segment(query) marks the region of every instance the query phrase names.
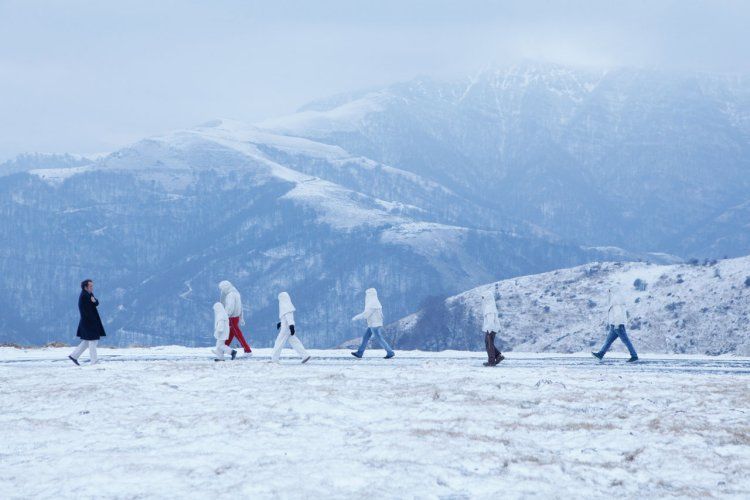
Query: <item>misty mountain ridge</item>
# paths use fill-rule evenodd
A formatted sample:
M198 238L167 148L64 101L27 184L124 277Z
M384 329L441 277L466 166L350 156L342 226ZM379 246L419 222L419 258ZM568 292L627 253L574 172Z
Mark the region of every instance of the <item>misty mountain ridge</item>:
M209 345L210 303L217 298L217 281L228 278L242 291L250 339L259 345L270 345L275 335L275 295L286 288L297 305L306 344L316 347L335 345L357 333L348 319L361 308L363 289L375 285L387 303L390 320L415 312L426 297L454 294L486 282L604 260L640 260L672 264L682 257L750 254L747 208L750 91L743 78L673 75L637 70L592 72L540 65L486 71L463 82L422 79L311 103L294 115L251 125L225 119L143 140L95 160L53 159L0 164L0 223L11 236L4 248L0 340L34 344L71 337L76 321L75 288L84 273L98 282L109 343ZM675 103L690 103L689 109L673 110Z

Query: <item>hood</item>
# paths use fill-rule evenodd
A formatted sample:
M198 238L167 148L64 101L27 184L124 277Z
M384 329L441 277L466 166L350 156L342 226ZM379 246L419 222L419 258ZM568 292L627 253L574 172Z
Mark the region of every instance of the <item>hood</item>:
M286 292L282 292L278 295L279 307L279 316L280 318L284 315L290 312L294 312L296 310L294 306L288 293Z
M218 302L213 305L214 315L214 322L223 321L228 321L228 316L222 304Z
M229 293L233 291L237 291L235 287L231 284L231 282L225 280L220 282L218 286L221 292L221 302L223 303L224 302L226 297Z
M482 314L484 315L492 313L497 314L497 308L494 295L495 294L489 293L482 295Z
M377 294L377 290L374 288L370 288L366 290L365 305L365 309L382 309L382 306L378 298Z

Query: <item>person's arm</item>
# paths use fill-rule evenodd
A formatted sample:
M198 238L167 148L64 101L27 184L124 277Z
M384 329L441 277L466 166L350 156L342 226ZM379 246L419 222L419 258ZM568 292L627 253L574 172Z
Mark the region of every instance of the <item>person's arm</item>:
M232 317L234 312L237 308L237 298L235 293L229 293L226 297L225 309L229 317Z
M366 315L367 311L368 310L363 311L363 312L358 314L353 317L352 316L352 321L355 321L363 319L367 317Z

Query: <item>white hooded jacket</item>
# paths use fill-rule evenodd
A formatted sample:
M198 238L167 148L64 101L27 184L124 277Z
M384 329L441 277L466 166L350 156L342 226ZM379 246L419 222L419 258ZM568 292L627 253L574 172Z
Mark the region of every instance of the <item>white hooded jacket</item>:
M227 314L222 304L217 302L213 305L214 315L214 337L218 340L227 340L230 334L229 319Z
M288 293L286 292L282 292L278 295L279 307L279 321L281 324L281 330L295 324L294 316L295 308Z
M499 332L499 323L498 312L494 296L493 294L489 293L482 296L482 317L483 319L482 332Z
M240 294L236 288L228 281L225 280L219 283L219 288L221 292L221 298L220 300L225 309L227 316L231 318L236 317L240 317L240 324L244 325L244 316Z
M607 317L608 325L618 326L627 324L627 310L624 298L620 295L613 295L609 294Z
M376 288L370 288L366 290L365 303L365 308L363 312L353 317L351 321L366 319L368 328L382 327L384 321L383 317L382 306L378 298Z

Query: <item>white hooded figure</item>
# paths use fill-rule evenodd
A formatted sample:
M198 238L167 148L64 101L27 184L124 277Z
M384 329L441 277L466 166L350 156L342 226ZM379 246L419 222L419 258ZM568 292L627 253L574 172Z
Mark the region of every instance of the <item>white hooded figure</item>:
M240 317L239 323L241 325L245 324L240 292L233 286L231 282L224 280L219 283L219 288L221 292L221 296L220 301L224 308L229 318Z
M358 358L362 357L371 337L375 337L386 351L385 359L389 359L395 356L394 352L382 335L383 317L382 306L378 298L377 291L375 288L368 288L365 294L365 306L363 312L353 317L352 321L365 319L368 327L362 339L359 349L351 354Z
M626 332L627 316L627 311L625 298L620 293L613 293L610 289L608 295L607 318L607 330L608 334L604 344L600 350L592 353L592 355L601 361L610 348L615 339L619 338L627 348L630 354L630 358L628 362L638 361L638 356L636 351Z
M499 323L498 312L495 299L493 293L487 293L482 296L482 316L483 320L482 327L482 331L486 333L489 332L493 332L497 333L499 330Z
M294 313L296 310L287 292L282 292L278 295L279 309L279 321L277 324L278 334L274 346L272 358L272 362L279 362L280 355L283 348L287 341L302 359L302 363L309 361L310 357L299 339L295 334L295 326Z
M222 304L218 302L213 305L214 315L214 336L216 340L216 347L214 351L216 355L216 361L220 361L224 359L224 354L230 354L233 360L236 355L236 351L225 345L225 341L229 338L230 331L229 326L229 318Z
M365 319L369 328L382 327L383 325L383 315L382 306L378 298L376 288L370 288L366 290L365 303L365 307L363 312L353 317L351 321L355 321Z
M482 330L485 335L485 345L488 357L488 361L483 366L495 366L504 359L505 359L500 350L495 345L495 337L500 328L497 308L494 293L490 292L485 292L482 296Z
M608 325L613 325L616 327L627 324L627 309L625 303L625 299L619 294L614 294L610 291L608 294L608 299L607 322Z
M242 346L244 351L247 355L251 355L252 350L245 338L239 326L245 324L241 297L239 291L228 281L224 280L219 283L219 288L221 292L221 296L220 301L224 308L229 318L230 334L226 342L230 346L235 337Z

